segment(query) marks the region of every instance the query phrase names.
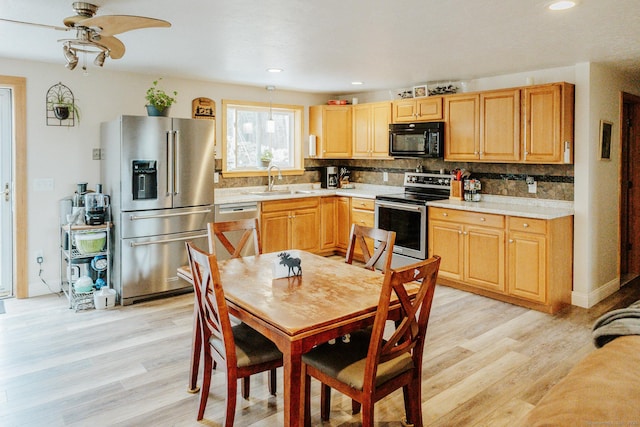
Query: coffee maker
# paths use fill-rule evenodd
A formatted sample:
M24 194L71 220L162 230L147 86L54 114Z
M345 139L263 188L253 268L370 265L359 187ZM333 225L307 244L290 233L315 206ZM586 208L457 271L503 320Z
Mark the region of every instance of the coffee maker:
M321 187L323 188L334 189L338 188L339 179L338 176L338 167L333 166L329 166L324 168L321 175Z
M109 220L108 210L109 206L109 196L102 194L102 184L97 184L96 192L90 193L86 193L84 197L85 199L85 223L88 225L101 225Z

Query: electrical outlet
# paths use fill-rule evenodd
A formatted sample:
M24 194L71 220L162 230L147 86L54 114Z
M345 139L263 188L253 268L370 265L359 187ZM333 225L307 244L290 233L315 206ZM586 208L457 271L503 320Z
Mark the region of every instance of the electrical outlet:
M219 174L218 172L214 172L214 183L219 183Z
M383 174L383 182L388 182L388 172L384 171Z
M526 176L526 184L531 185L535 183L535 178L531 176Z
M101 160L102 156L101 155L101 149L99 148L94 148L92 151L92 159L95 160Z

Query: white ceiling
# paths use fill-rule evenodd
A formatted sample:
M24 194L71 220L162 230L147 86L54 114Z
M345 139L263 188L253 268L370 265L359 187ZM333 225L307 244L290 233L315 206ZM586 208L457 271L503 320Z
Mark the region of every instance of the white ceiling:
M106 61L104 67L116 70L256 86L274 85L279 89L338 94L408 87L427 82L467 80L489 76L573 65L582 62L606 63L640 76L640 0L579 0L578 6L568 11L552 12L546 8L550 0L171 0L94 0L100 6L97 15L119 14L149 16L171 21L171 28L135 30L118 35L128 49L122 59ZM61 45L56 41L70 34L51 29L0 22L0 57L26 59L64 64ZM63 18L74 14L70 0L1 0L0 17L9 19L61 26ZM268 67L279 67L285 71L276 75L266 72ZM364 86L353 87L351 81L363 80ZM89 57L87 67L94 67Z

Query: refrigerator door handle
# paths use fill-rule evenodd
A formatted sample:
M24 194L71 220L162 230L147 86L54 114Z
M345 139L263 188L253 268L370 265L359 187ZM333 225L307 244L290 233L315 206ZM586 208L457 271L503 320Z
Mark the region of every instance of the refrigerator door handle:
M208 233L203 235L200 235L184 237L180 238L168 239L151 241L147 242L130 242L130 246L133 247L144 246L168 243L182 241L186 241L195 239L200 238L208 237Z
M147 219L167 218L172 217L183 216L187 216L197 214L207 214L213 211L210 209L204 209L204 210L184 212L164 214L150 215L130 215L130 219L131 221Z
M167 196L171 196L174 191L174 183L173 179L174 173L174 164L173 160L174 156L173 131L166 131L166 147L167 159L166 157L167 171L166 180Z
M174 182L174 190L173 194L176 195L180 193L180 149L181 151L180 142L180 131L175 129L173 138L174 140L174 148L173 152L174 160L173 158L174 164L173 180Z

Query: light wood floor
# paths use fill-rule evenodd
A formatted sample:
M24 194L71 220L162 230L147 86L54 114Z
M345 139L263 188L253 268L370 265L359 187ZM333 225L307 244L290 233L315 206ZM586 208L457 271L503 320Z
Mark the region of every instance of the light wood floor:
M185 295L106 310L92 310L75 313L67 308L65 297L52 295L25 300L5 299L6 314L0 314L0 426L193 426L200 425L219 426L223 419L224 398L221 374L216 372L204 421L200 424L195 421L198 396L186 392L192 317L193 295ZM566 374L576 362L593 349L589 332L593 321L608 310L625 306L640 298L640 284L630 283L617 293L589 310L572 306L555 317L441 286L436 291L424 357L423 412L426 426L513 426L535 405L548 389ZM236 426L282 426L282 394L271 398L266 389L266 376L253 376L250 401L238 399ZM376 426L399 427L403 409L401 393L394 393L376 405ZM357 426L361 418L350 415L350 401L334 392L330 426ZM318 384L313 382L313 425L320 425Z

